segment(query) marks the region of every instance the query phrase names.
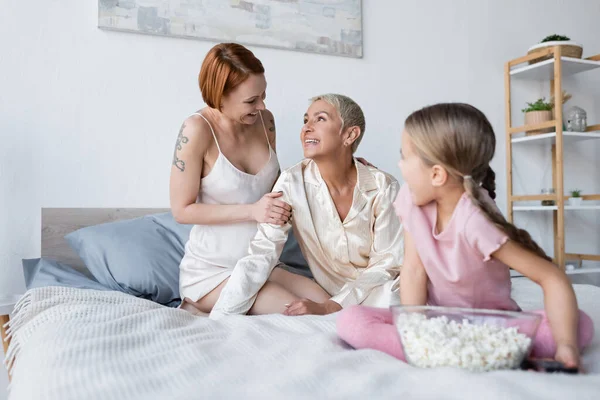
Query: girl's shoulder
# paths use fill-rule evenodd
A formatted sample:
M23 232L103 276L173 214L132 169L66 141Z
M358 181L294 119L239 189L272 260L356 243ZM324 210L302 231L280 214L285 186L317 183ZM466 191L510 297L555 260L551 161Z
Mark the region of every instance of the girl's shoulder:
M410 230L416 225L430 225L435 214L435 204L430 204L423 206L419 206L414 203L411 191L406 183L402 184L394 201L393 206L396 214L404 224L405 228Z
M487 225L496 226L487 216L484 210L481 208L465 193L457 206L457 214L459 214L465 228L468 228L475 224L485 226ZM494 200L489 195L485 189L480 189L480 199L497 212L501 213Z
M493 253L505 243L508 239L507 233L493 223L482 209L475 204L467 197L467 201L463 205L464 209L461 227L462 235L471 248L475 249L481 254L484 261L488 261ZM484 201L489 202L499 212L500 212L492 199L488 196L486 191Z

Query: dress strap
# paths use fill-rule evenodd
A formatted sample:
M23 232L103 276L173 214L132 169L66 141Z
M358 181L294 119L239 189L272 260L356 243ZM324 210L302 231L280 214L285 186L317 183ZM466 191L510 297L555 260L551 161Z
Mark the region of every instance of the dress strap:
M270 143L270 141L267 132L266 127L262 114L262 113L259 109L259 114L261 119L264 131L266 139L267 139L267 143L269 147L270 150L272 150Z
M209 127L211 131L217 147L218 149L219 153L222 153L214 130L212 126L205 116L204 116L200 113L194 113L191 115L197 115L203 118L209 126ZM264 126L264 121L263 124Z

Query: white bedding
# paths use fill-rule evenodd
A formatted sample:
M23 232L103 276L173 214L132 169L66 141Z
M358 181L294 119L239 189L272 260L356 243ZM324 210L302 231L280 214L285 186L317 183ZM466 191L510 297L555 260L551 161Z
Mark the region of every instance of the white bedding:
M352 351L338 339L335 333L335 314L323 317L287 317L276 315L256 317L231 316L218 321L193 316L184 311L165 307L121 293L50 287L30 290L11 324L13 339L9 355L16 354L9 399L86 399L217 399L222 398L301 399L377 399L381 398L456 399L598 399L600 391L600 328L596 333L593 345L583 354L584 365L592 374L575 376L543 374L519 371L507 371L478 374L449 369L430 370L413 368L383 353L371 350ZM542 309L541 291L527 279L514 279L514 298L525 309ZM580 307L593 318L596 327L600 327L600 287L575 285Z

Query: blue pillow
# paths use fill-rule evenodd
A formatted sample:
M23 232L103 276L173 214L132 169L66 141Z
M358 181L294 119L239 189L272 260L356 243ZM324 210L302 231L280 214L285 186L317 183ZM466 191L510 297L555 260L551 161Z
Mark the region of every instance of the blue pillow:
M178 224L168 212L127 220L91 226L80 229L65 236L68 243L84 262L94 277L102 284L113 290L117 290L139 297L146 298L161 304L175 306L179 303L179 265L184 253L184 248L192 226Z
M50 286L63 286L83 289L108 290L108 288L104 286L97 281L87 276L68 265L52 260L41 258L23 259L22 262L25 279L26 288L28 289Z
M68 243L84 262L91 273L99 282L112 290L121 291L139 297L146 298L165 305L176 306L180 303L179 290L179 266L193 225L184 225L177 223L169 212L122 221L107 223L83 228L64 236ZM307 264L294 237L291 233L280 260L290 267L292 272L311 277Z

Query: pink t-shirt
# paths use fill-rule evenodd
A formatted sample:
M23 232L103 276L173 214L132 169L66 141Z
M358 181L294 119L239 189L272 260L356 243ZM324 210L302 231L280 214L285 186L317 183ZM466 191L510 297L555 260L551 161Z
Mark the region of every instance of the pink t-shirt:
M394 204L397 215L402 221L404 227L411 235L428 276L428 305L509 310L521 310L511 296L510 269L504 264L492 258L491 254L500 248L508 240L508 236L485 217L484 213L470 199L466 193L459 200L448 225L441 233L436 234L437 205L433 202L421 207L414 205L408 186L404 183ZM485 190L481 189L484 193L487 201L494 203Z

